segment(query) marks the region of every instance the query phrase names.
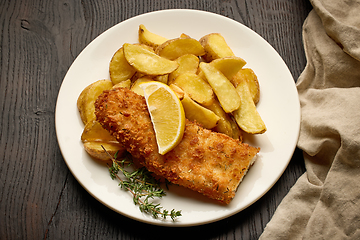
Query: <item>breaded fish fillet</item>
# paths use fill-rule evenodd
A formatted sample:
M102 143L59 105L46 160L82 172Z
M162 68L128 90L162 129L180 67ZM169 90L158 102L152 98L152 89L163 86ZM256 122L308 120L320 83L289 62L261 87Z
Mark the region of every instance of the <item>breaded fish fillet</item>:
M193 122L187 121L183 138L181 142L172 150L164 155L159 155L155 135L145 100L145 98L125 88L118 88L107 91L100 95L95 104L95 113L99 122L126 147L127 151L144 166L150 171L157 175L165 178L171 182L180 185L198 192L210 198L215 199L223 203L228 204L233 198L239 184L253 162L254 156L258 153L259 149L240 142L223 134L217 133L203 128Z

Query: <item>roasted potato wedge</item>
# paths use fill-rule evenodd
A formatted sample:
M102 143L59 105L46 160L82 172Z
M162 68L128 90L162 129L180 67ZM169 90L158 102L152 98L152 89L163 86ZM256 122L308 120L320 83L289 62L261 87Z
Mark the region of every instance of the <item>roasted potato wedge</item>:
M214 100L214 93L212 88L204 79L200 78L197 74L187 72L189 73L186 73L182 74L175 79L173 83L174 84L181 88L185 92L189 95L189 97L197 102L202 105L210 105Z
M82 142L101 142L114 143L118 143L118 142L108 131L104 129L98 121L94 120L92 120L85 125L81 138Z
M237 123L242 130L248 133L253 134L258 134L263 133L267 130L265 125L260 115L257 110L249 90L248 85L246 81L242 81L237 84L236 90L241 99L241 103L239 108L232 113Z
M195 73L196 73L199 65L199 58L196 56L192 54L185 54L174 60L179 64L179 66L176 70L169 74L168 82L170 84L180 75L186 72Z
M125 43L123 46L124 50L124 55L128 63L132 66L138 71L144 74L149 75L162 75L170 73L177 69L179 65L177 62L161 57L154 53L138 45L134 44Z
M231 81L236 88L238 84L238 83L244 81L244 79L247 83L252 97L255 104L255 105L259 102L260 96L260 88L258 80L256 75L252 69L248 68L243 68L245 69L242 69L235 75L231 78Z
M199 41L204 48L205 50L205 55L204 53L203 58L206 62L210 62L216 59L225 57L234 56L235 56L233 52L226 42L223 36L219 33L212 33L202 37Z
M233 76L237 74L237 72L239 72L246 63L246 61L239 57L232 56L234 57L229 57L221 58L213 60L210 64L212 65L223 73L229 80L233 78Z
M162 57L172 60L174 60L183 55L188 54L192 54L196 56L201 56L205 54L204 48L203 47L198 40L191 38L184 38L180 37L180 38L171 39L165 42L159 46L155 49L155 53Z
M138 72L136 72L131 79L130 79L133 84L137 79L142 77L147 76L146 74Z
M205 107L211 110L217 115L221 118L218 122L216 127L211 130L222 133L240 141L242 141L242 134L241 130L233 118L231 114L226 113L222 108L220 104L216 98L211 105Z
M108 80L99 80L87 86L80 94L77 100L77 105L80 115L81 119L84 124L86 124L96 118L94 113L95 109L94 103L98 96L105 90L112 89L113 85L112 81Z
M184 33L183 32L180 36L180 38L192 38L190 36Z
M220 117L210 110L202 106L194 101L185 93L183 98L181 101L182 104L184 109L186 118L192 121L195 121L204 127L204 128L211 129L215 127L217 123L220 119Z
M140 43L136 43L133 45L137 45L142 47L151 52L155 53L154 49L152 47L145 44Z
M231 117L230 125L231 124L232 129L232 133L233 135L231 136L235 139L237 139L242 142L243 140L243 132L238 125L236 121L231 114L229 114L227 115Z
M83 144L86 152L91 156L96 159L103 161L110 161L111 159L110 157L101 146L103 146L110 155L113 156L117 153L117 157L123 155L126 151L124 147L121 144L117 143L94 142L93 142L86 142Z
M110 80L114 83L112 84L116 84L131 78L135 73L136 71L126 60L124 55L123 48L120 48L120 49L116 51L111 60L109 66Z
M185 92L179 87L174 84L170 84L169 86L175 93L180 100L182 100L184 97Z
M159 75L154 77L154 80L161 82L165 84L168 84L168 80L169 74L164 74L166 75Z
M240 98L233 85L221 72L209 63L201 62L199 66L201 70L204 74L208 82L212 88L220 103L222 107L226 113L230 113L239 108L240 104Z
M220 118L216 126L211 130L225 134L231 137L233 136L232 129L232 127L230 123L231 118L230 117L222 108L220 104L216 98L212 103L211 105L206 106L206 108L207 108L214 112Z
M121 82L120 82L116 84L111 88L115 89L113 88L124 87L130 89L131 84L131 80L129 79L126 80Z
M219 70L230 80L234 77L233 76L237 74L242 68L246 63L242 58L236 57L235 56L231 57L219 58L212 61L209 63ZM198 75L203 78L205 78L205 77L202 71L199 71Z
M138 39L140 43L147 45L153 48L154 49L160 45L168 40L167 38L161 36L149 31L143 24L140 24L139 26L138 35Z
M144 92L143 89L141 89L139 85L142 83L152 81L153 79L148 76L143 76L145 77L141 77L136 80L132 85L130 89L131 90L136 93L142 96L144 96Z

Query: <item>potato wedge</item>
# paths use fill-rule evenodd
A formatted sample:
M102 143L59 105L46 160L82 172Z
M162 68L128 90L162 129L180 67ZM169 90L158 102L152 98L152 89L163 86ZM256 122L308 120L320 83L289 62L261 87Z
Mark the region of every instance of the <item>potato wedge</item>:
M213 130L217 132L225 134L231 137L233 136L231 123L230 122L231 118L230 117L222 108L220 104L216 98L212 103L211 105L206 106L206 108L207 108L214 112L220 118L217 124Z
M234 57L226 57L213 60L210 64L212 65L223 73L229 80L233 78L233 76L239 72L246 63L246 61L239 57L238 57L232 56Z
M146 74L138 72L136 72L132 77L131 79L130 79L133 84L138 78L142 77L147 76Z
M242 69L235 75L231 78L231 81L236 88L240 81L241 82L245 80L247 83L252 97L255 104L255 105L259 102L260 96L260 88L258 80L256 75L252 69L248 68L243 68L245 69Z
M197 102L202 105L210 105L214 100L214 93L212 88L206 81L201 78L196 74L187 72L187 73L182 74L175 79L173 83L174 84L179 87L187 93L191 99L195 100Z
M260 115L257 110L251 95L246 81L241 81L236 88L236 92L237 91L241 99L241 103L239 108L233 112L233 115L240 128L244 131L251 134L258 134L266 132L266 127Z
M82 142L101 142L114 143L118 143L118 142L108 131L104 129L98 121L94 120L92 120L85 125L81 138Z
M166 75L159 75L154 77L154 80L161 82L165 84L168 84L168 80L169 74L164 74Z
M80 94L77 100L77 105L80 115L81 119L84 124L86 124L96 118L94 113L95 109L94 103L98 96L105 90L111 89L113 87L113 83L109 80L99 80L87 86Z
M234 139L238 139L241 143L243 140L243 132L238 125L234 118L231 114L229 114L227 115L231 117L230 125L231 123L232 131L232 136Z
M217 123L220 119L215 113L208 109L200 105L194 101L185 93L183 98L181 101L182 104L184 109L186 118L192 121L195 121L204 127L204 128L211 129L215 127Z
M220 118L215 128L212 129L213 131L225 134L235 139L237 139L242 142L242 134L241 130L233 118L231 114L226 113L222 108L220 104L216 98L211 105L205 107L211 110L217 115L220 117Z
M180 38L192 38L190 36L184 33L183 32L180 36Z
M152 47L145 44L139 43L135 43L134 45L140 46L151 52L155 53L154 49Z
M124 55L123 48L120 48L120 49L116 51L111 60L109 66L110 79L113 83L114 85L121 82L131 78L135 73L136 71L126 60Z
M175 79L177 77L182 74L186 72L196 73L199 65L199 58L196 56L192 54L185 54L174 60L179 64L179 66L176 70L169 74L169 76L168 81L170 85Z
M226 42L223 36L219 33L212 33L202 37L199 41L204 48L205 49L205 53L203 57L206 62L210 62L216 59L225 57L234 56L235 56L233 52Z
M212 61L209 63L212 65L223 73L229 80L233 78L233 76L237 74L237 72L239 72L246 63L242 58L236 57L235 56L231 57L219 58ZM204 73L201 71L199 71L198 75L203 78L205 78Z
M141 77L136 80L132 85L130 89L131 90L136 93L142 96L144 96L144 92L143 89L141 89L139 85L142 83L152 81L153 79L148 76L143 76L145 77Z
M138 35L138 39L140 43L147 45L153 48L154 49L160 45L168 40L167 38L161 36L149 31L143 24L140 24L139 26Z
M233 85L222 73L209 63L201 62L199 66L202 72L203 71L206 78L208 82L212 88L220 103L222 107L226 113L230 113L239 108L240 104L240 98Z
M129 79L126 80L121 82L120 82L116 84L111 88L115 89L113 88L124 87L130 89L131 84L131 80Z
M183 38L179 38L171 39L165 42L159 46L155 49L155 53L162 57L172 60L174 60L183 55L188 54L192 54L196 56L201 56L205 54L204 48L203 47L198 40L191 38Z
M169 86L174 92L181 101L184 97L185 92L179 87L174 84L170 84Z
M162 75L170 73L177 69L179 65L177 62L161 57L154 53L138 45L134 44L125 43L123 46L124 50L124 55L128 63L132 66L138 71L145 74L150 75Z
M101 146L103 146L110 155L113 156L117 153L117 156L122 156L126 151L124 147L121 144L117 143L94 142L93 142L86 142L83 144L86 152L92 157L99 160L104 161L110 161L111 159L110 157Z

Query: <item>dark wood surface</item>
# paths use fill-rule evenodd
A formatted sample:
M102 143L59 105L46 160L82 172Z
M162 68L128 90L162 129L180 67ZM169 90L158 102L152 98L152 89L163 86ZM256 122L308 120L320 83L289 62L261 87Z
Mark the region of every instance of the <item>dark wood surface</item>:
M303 21L312 8L307 0L172 0L151 1L139 0L84 0L80 1L56 0L0 0L0 162L0 239L194 239L257 239L263 231L280 202L298 178L305 170L301 151L297 149L287 169L273 188L254 204L245 210L224 220L203 226L183 228L168 228L149 225L131 220L107 208L85 191L72 175L66 165L60 152L56 138L54 116L57 94L64 77L73 60L88 43L104 31L123 20L147 12L163 9L179 8L198 9L213 12L224 15L248 26L268 41L279 53L287 64L296 81L306 64L301 35Z

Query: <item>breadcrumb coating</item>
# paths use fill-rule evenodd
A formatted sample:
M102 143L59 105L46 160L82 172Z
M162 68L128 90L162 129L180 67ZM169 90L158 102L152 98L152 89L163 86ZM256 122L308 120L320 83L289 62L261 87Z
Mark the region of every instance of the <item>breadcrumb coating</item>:
M118 141L124 145L127 150L139 164L143 165L150 171L157 175L165 178L172 183L180 185L198 192L210 198L225 204L230 203L233 198L240 183L252 164L255 156L259 151L259 149L234 139L226 135L208 130L203 128L197 124L187 120L184 135L182 141L172 150L163 156L159 154L154 131L146 103L145 98L125 88L117 88L111 90L105 91L99 97L95 103L95 112L97 119L105 129L107 129Z

